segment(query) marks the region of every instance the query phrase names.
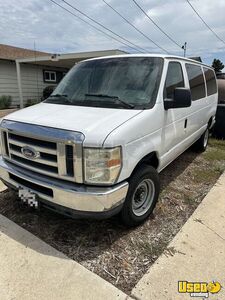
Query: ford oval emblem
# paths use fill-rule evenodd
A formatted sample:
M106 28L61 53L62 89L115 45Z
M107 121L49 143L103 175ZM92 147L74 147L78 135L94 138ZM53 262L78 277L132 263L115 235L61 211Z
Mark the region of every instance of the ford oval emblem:
M35 159L39 157L40 157L40 152L37 151L33 148L29 146L25 146L21 148L21 152L24 156L25 157L29 159Z

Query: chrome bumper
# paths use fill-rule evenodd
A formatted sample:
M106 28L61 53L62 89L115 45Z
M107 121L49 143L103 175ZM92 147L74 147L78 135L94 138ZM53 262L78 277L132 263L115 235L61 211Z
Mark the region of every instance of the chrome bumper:
M25 170L6 161L0 155L0 178L7 184L17 189L21 186L26 187L26 181L38 186L31 188L29 186L29 190L33 191L38 197L40 199L46 200L47 202L57 206L63 207L74 210L78 212L86 212L90 215L96 213L103 213L114 209L120 206L124 202L128 188L128 183L124 182L111 187L95 187L82 185L64 181L41 175ZM45 188L49 189L53 196L46 195ZM18 178L19 183L15 178ZM38 192L36 188L36 187L38 187ZM40 189L43 188L43 191Z

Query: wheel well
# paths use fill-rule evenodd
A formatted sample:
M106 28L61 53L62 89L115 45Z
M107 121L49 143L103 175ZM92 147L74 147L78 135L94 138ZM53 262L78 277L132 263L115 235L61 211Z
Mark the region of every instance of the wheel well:
M213 118L212 116L209 120L208 124L208 128L211 129L212 124L213 120Z
M159 164L159 162L156 152L152 152L146 155L146 156L142 158L136 166L133 172L134 173L137 169L138 168L143 164L150 165L148 166L152 166L156 169L158 168Z

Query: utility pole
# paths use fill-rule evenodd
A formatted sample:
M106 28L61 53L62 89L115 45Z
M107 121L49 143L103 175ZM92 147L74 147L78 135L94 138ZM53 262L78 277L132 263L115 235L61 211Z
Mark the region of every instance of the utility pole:
M182 45L182 49L184 50L184 57L186 57L187 43L186 41L183 46Z

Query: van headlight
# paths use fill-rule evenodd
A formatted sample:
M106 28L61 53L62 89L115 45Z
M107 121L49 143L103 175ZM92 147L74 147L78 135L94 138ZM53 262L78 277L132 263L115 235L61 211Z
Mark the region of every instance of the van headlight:
M84 148L84 163L85 183L94 184L114 184L117 179L119 175L121 167L122 162L121 161L121 150L120 146L115 148L108 149L88 148Z

